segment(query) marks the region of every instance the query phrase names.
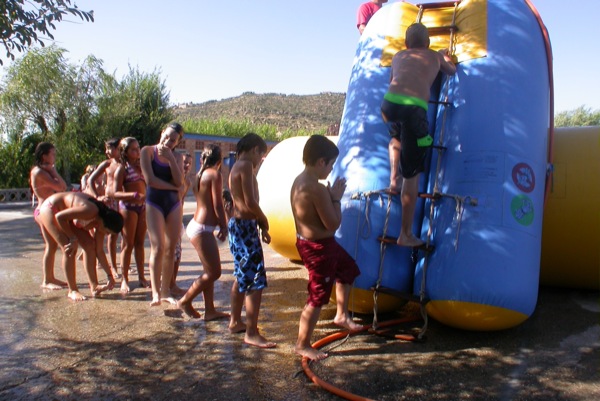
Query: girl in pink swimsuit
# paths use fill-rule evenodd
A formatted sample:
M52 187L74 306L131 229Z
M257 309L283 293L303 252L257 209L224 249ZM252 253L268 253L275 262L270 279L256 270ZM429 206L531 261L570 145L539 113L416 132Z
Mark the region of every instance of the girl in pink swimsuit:
M35 153L35 164L31 170L30 175L30 185L33 191L35 197L38 201L38 205L34 212L34 219L40 226L45 245L44 254L42 263L43 267L43 280L40 288L48 290L59 290L66 287L67 283L56 278L54 272L55 255L59 245L37 220L40 213L40 207L46 198L55 193L65 191L67 187L66 183L58 173L55 167L56 155L56 150L53 144L46 142L41 142L36 146Z
M117 233L121 231L123 224L123 219L117 212L110 209L100 202L86 194L75 192L60 192L47 198L40 207L40 212L38 216L38 222L52 237L56 243L60 245L63 251L63 266L69 290L68 297L75 302L87 299L78 290L76 279L76 255L78 246L82 247L85 255L84 263L92 296L95 296L108 289L109 285L99 285L96 270L96 243L90 232L93 227L98 231L109 233Z
M145 254L144 244L147 231L145 205L146 185L140 164L140 146L137 140L132 137L122 138L119 144L119 149L121 157L121 163L115 171L114 187L114 198L119 201L119 211L125 221L122 233L123 240L120 260L123 277L121 283L121 293L130 293L129 278L129 271L132 253L134 253L140 288L149 288L150 284L146 279L144 274Z

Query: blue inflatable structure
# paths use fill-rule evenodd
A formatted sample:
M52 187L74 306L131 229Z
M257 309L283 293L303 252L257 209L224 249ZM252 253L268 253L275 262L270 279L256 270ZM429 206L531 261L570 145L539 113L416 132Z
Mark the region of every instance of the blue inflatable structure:
M343 204L343 219L336 238L357 261L362 273L355 283L357 292L351 305L355 311L366 312L375 306L381 311L397 308L393 301L381 304L372 296L374 288L388 294L413 294L427 300L426 311L436 319L451 326L475 330L497 330L515 326L527 319L535 309L539 277L543 208L552 126L552 80L550 47L545 29L532 5L524 0L469 0L419 7L403 1L383 7L371 19L359 43L349 84L338 144L341 153L331 176L346 176L347 188ZM430 131L434 141L425 173L421 174L420 191L424 194L418 202L414 230L435 249L430 253L381 243L378 237L399 235L401 216L400 198L383 192L389 185L388 129L381 116L380 105L389 83L391 56L403 48L403 36L407 27L417 20L430 28L433 50L450 46L458 61L457 74L451 77L439 76L432 90L429 111Z

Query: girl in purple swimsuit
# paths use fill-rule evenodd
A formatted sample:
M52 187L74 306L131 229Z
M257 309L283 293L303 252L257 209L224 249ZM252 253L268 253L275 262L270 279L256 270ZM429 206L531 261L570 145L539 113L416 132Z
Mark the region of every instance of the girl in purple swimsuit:
M183 168L182 157L173 151L183 136L184 132L182 126L177 123L172 123L162 131L159 143L153 146L145 146L141 151L141 168L147 185L146 200L146 218L151 246L149 264L152 292L152 299L151 306L158 306L164 301L173 304L178 303L170 294L170 284L173 271L175 247L179 237L183 212L179 196L179 190L183 183Z
M119 149L121 157L121 163L115 171L114 187L114 198L119 201L119 211L125 222L122 233L123 240L120 260L123 277L121 283L121 293L130 293L129 278L129 271L132 253L134 253L140 288L149 288L150 284L146 279L144 274L145 252L144 245L147 227L146 222L145 202L146 194L146 185L140 165L140 146L138 141L132 137L122 138L119 144Z

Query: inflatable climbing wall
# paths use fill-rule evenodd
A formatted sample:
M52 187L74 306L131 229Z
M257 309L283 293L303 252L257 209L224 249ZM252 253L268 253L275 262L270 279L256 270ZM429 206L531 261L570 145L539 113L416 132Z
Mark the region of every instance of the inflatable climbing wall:
M548 160L551 66L543 26L529 2L517 0L470 0L454 6L422 9L406 2L393 3L377 12L361 37L350 80L339 139L340 155L332 176L346 176L348 187L343 204L343 220L337 239L357 260L362 272L355 285L365 308L372 302L371 288L379 287L389 292L423 294L428 299L427 312L439 321L455 327L478 330L496 330L515 326L531 315L536 305L540 260L544 191ZM432 149L427 172L422 175L420 191L430 196L417 204L414 231L436 248L433 252L419 252L416 270L411 250L391 245L382 248L378 236L398 236L401 214L398 196L390 197L380 190L389 186L388 131L380 116L380 105L389 82L391 57L403 47L403 36L407 26L418 20L429 27L432 50L451 47L459 64L457 74L451 78L441 76L432 89L429 111L430 127L437 149Z

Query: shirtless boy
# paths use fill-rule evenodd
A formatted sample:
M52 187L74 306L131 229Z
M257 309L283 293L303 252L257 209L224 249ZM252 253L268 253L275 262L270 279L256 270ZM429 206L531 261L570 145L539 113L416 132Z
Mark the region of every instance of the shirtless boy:
M113 138L105 142L105 153L108 159L99 164L95 171L91 174L88 180L88 184L89 192L99 200L103 202L112 209L118 212L118 201L114 199L115 183L115 173L117 169L121 164L119 147L120 139ZM117 244L118 234L108 234L107 246L113 280L119 277L117 270ZM103 265L105 256L103 245L104 239L104 234L96 235L97 249L97 254L100 258L99 262ZM96 189L95 182L100 179L104 173L106 179L105 194L99 194Z
M229 185L234 203L233 218L228 222L229 244L234 261L234 270L235 280L231 290L231 316L229 326L230 333L245 332L244 343L261 348L273 348L277 344L268 340L260 334L257 326L263 288L267 287L267 279L261 242L261 238L266 243L270 243L269 227L268 220L259 205L258 187L255 172L267 150L267 146L263 139L256 134L250 133L241 138L237 145L237 157L229 176ZM242 322L241 313L243 305L246 309L246 323Z
M406 50L396 53L392 61L392 69L390 85L382 103L381 109L384 120L390 124L390 135L389 152L391 172L390 179L390 191L401 192L402 215L401 230L396 244L403 246L418 247L425 243L413 235L412 228L418 190L419 174L423 171L427 147L432 146L433 140L428 131L427 109L430 89L439 71L449 75L455 74L456 68L446 49L435 52L429 48L430 41L427 28L423 24L414 23L407 29L405 37ZM403 180L399 175L401 171Z
M354 260L336 241L334 235L341 222L341 199L346 187L345 178L337 178L332 186L325 186L318 181L328 178L339 153L337 146L324 136L314 135L308 139L303 152L304 171L297 176L292 186L290 198L297 234L296 245L303 262L309 273L308 298L300 318L298 339L295 348L295 353L313 360L322 360L329 355L312 347L310 341L322 307L328 303L335 280L337 312L332 322L351 331L358 331L363 327L353 321L348 311L348 304L351 285L360 272Z

